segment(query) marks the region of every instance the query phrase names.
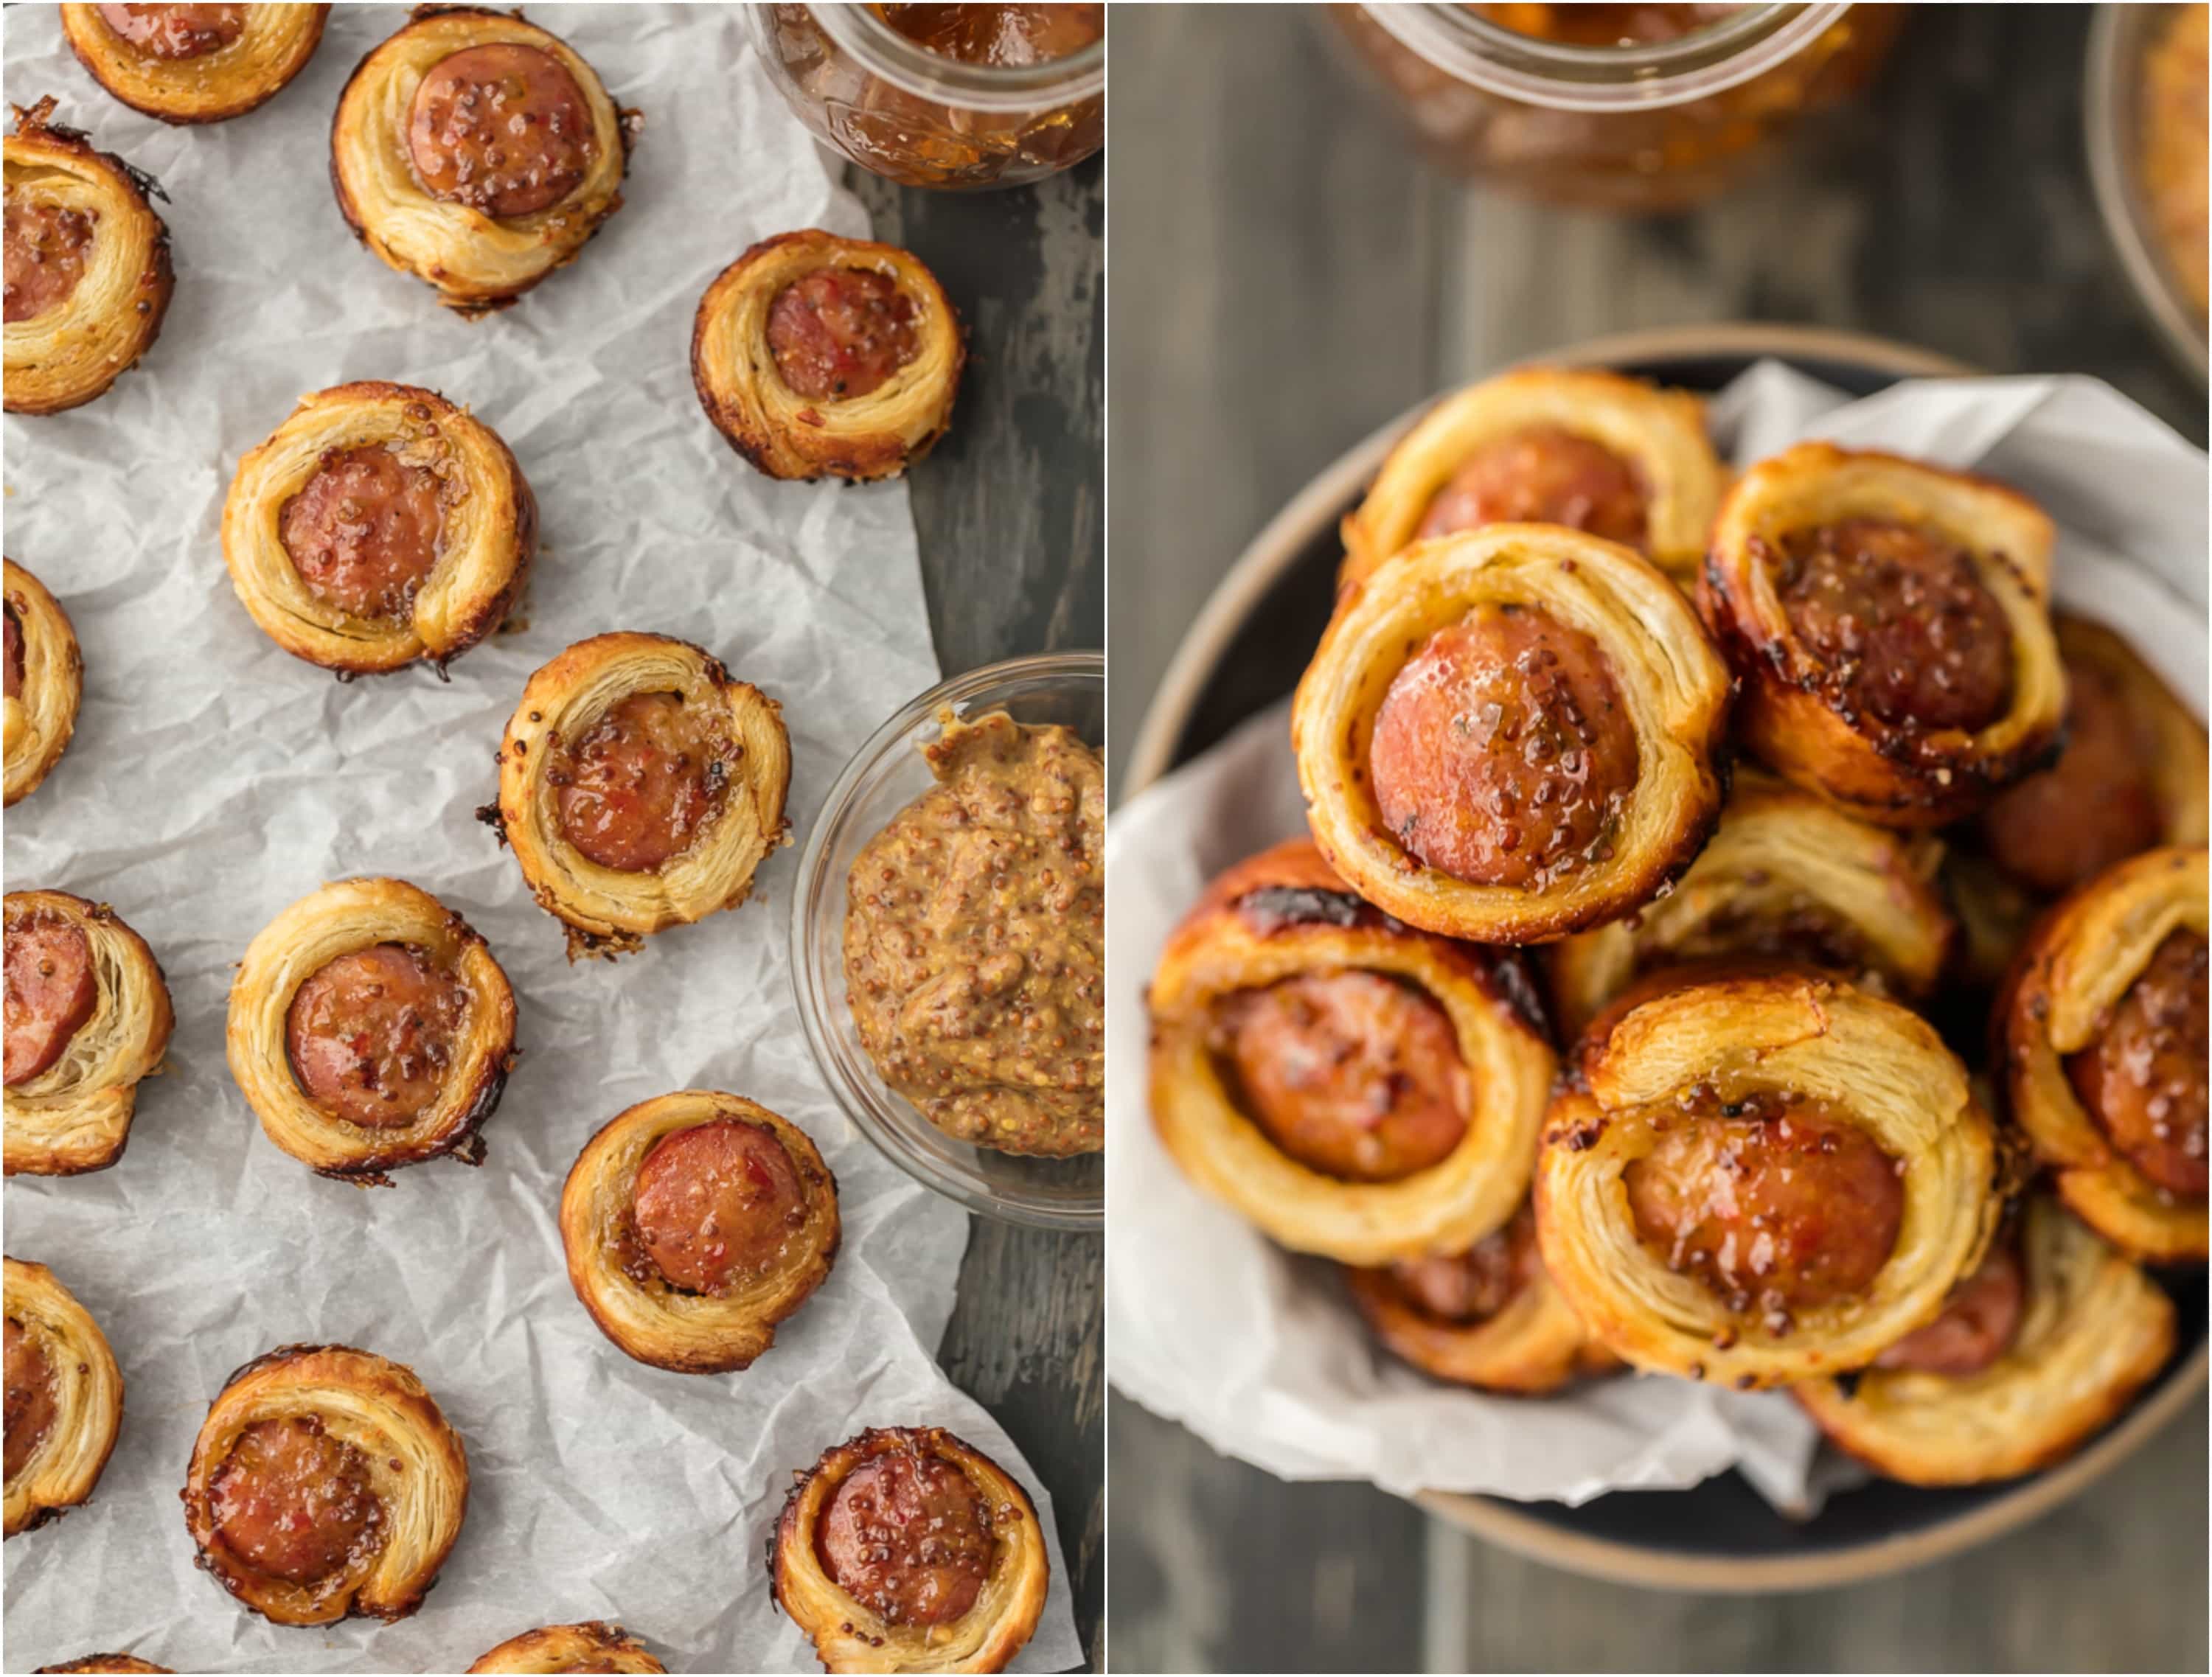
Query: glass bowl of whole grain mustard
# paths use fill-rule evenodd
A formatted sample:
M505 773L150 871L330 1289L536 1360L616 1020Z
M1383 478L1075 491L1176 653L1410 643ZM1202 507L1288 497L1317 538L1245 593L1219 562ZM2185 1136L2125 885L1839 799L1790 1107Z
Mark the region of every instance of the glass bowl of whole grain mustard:
M1075 652L1021 658L953 677L915 697L879 727L841 772L805 842L793 911L793 982L808 1042L827 1084L871 1141L915 1178L977 1212L1036 1227L1098 1229L1103 1216L1103 655Z

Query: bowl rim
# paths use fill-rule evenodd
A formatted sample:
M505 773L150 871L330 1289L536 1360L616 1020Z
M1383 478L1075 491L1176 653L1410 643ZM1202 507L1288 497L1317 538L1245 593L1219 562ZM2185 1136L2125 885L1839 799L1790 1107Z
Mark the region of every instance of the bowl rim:
M2079 1492L2146 1443L2206 1385L2212 1346L2203 1342L2112 1427L2073 1456L1972 1507L1912 1530L1810 1554L1750 1557L1668 1550L1569 1530L1524 1512L1509 1500L1471 1493L1419 1492L1412 1499L1434 1515L1513 1552L1591 1577L1644 1588L1735 1595L1809 1590L1870 1580L1962 1552L2026 1524ZM1243 623L1315 538L1333 525L1395 441L1443 392L1381 426L1319 471L1252 538L1191 623L1142 717L1120 795L1124 801L1165 775L1208 681ZM1972 376L1981 370L1951 356L1878 337L1837 330L1743 322L1693 325L1610 334L1517 358L1516 363L1604 367L1670 359L1766 356L1856 363L1899 378Z
M1103 1175L1096 1206L1063 1208L1011 1203L903 1147L887 1133L831 1047L823 1005L831 1001L825 986L833 975L815 961L811 911L827 874L830 835L837 829L863 777L895 750L908 749L912 732L945 707L960 705L1009 683L1057 680L1093 685L1104 698L1106 663L1103 652L1078 650L1024 654L971 669L944 678L902 704L875 728L840 769L811 823L800 854L790 911L788 970L794 999L811 1057L828 1095L874 1148L914 1181L972 1212L1014 1224L1073 1232L1095 1232L1104 1225Z

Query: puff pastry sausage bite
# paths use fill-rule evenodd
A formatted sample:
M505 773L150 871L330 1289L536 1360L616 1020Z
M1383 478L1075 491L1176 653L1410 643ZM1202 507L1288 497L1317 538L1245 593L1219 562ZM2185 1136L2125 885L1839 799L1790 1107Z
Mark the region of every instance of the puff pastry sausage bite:
M321 4L70 4L60 7L63 28L77 58L104 88L126 106L173 125L213 123L246 113L275 96L303 69L319 45L329 6Z
M596 1672L646 1674L663 1673L666 1668L621 1626L600 1620L534 1629L506 1641L478 1658L468 1669L471 1674Z
M1939 826L1978 812L2000 790L2043 765L2057 748L2067 687L2047 610L2052 524L2027 498L1994 483L1896 457L1808 441L1749 470L1724 499L1698 590L1698 608L1742 685L1736 718L1740 737L1770 768L1873 823L1907 828Z
M234 1373L210 1407L192 1451L183 1496L187 1527L198 1550L198 1565L245 1605L277 1625L325 1625L356 1614L392 1621L413 1614L433 1584L460 1529L467 1503L469 1473L463 1444L413 1370L377 1355L340 1346L289 1346L265 1354Z
M158 334L173 284L166 225L147 201L160 187L117 156L95 149L83 133L50 122L56 101L48 96L29 108L15 107L15 129L4 142L4 404L8 412L47 415L91 402L137 362Z
M496 1109L515 1058L515 1003L506 975L481 937L459 916L415 886L393 878L358 878L326 885L292 905L255 937L236 971L229 1003L226 1048L233 1076L272 1143L322 1175L368 1185L389 1185L392 1170L447 1154L473 1165L484 1154L479 1128Z
M780 1518L770 1554L774 1599L813 1643L824 1670L830 1673L989 1673L1001 1671L1030 1638L1043 1607L1050 1574L1045 1541L1033 1504L1021 1485L987 1456L941 1427L873 1429L826 1452L814 1467L800 1474Z
M1632 911L1687 866L1711 830L1723 801L1718 756L1729 702L1729 676L1680 590L1629 549L1560 526L1504 524L1434 539L1411 550L1346 592L1296 692L1291 735L1313 834L1327 860L1358 894L1400 920L1432 932L1496 945L1543 942Z
M1929 1025L1903 1008L1820 973L1786 970L1652 981L1622 996L1581 1039L1550 1109L1536 1170L1538 1227L1545 1268L1595 1336L1638 1368L1756 1388L1857 1368L1940 1313L1953 1286L1978 1264L1999 1220L1992 1126L1970 1091L1966 1072Z
M498 804L483 812L511 847L537 902L568 927L569 953L613 957L639 947L646 935L740 905L750 894L756 869L773 849L790 842L784 812L791 752L779 705L695 645L657 635L615 632L574 644L532 677L503 738Z
M949 424L965 358L964 335L957 313L932 272L910 252L808 229L757 243L713 281L697 307L692 347L693 382L708 416L735 450L763 473L776 478L871 480L898 475L927 453Z
M364 57L343 92L331 128L331 177L339 208L356 234L389 266L431 283L446 306L471 315L505 307L576 255L618 207L635 116L618 110L589 64L559 38L512 13L467 7L422 7L407 25Z
M6 1175L70 1176L104 1169L120 1158L126 1145L140 1080L161 1069L173 1023L171 1000L161 968L143 940L109 908L57 890L9 892L5 898L5 1048L4 1167Z
M1284 1246L1366 1267L1462 1252L1504 1224L1523 1198L1555 1061L1520 957L1423 933L1370 907L1349 890L1310 842L1298 839L1247 860L1216 879L1167 943L1151 986L1150 1101L1158 1133L1184 1172Z
M11 806L36 789L63 754L72 736L82 696L82 660L71 624L62 607L36 579L10 559L4 562L4 628L5 805Z
M106 1654L85 1656L62 1665L38 1668L40 1673L135 1673L149 1674L171 1672L172 1668L153 1664L127 1654Z
M717 1373L744 1370L773 1344L775 1326L795 1312L829 1276L842 1237L835 1179L810 1138L793 1122L746 1098L713 1091L684 1091L647 1100L617 1115L587 1143L566 1179L558 1216L569 1275L576 1296L609 1339L638 1361L680 1373Z
M2039 1196L2027 1205L2017 1236L1998 1243L1936 1322L1884 1352L1873 1367L1845 1381L1817 1381L1794 1388L1800 1401L1836 1443L1884 1475L1922 1486L1966 1485L2009 1478L2051 1465L2068 1455L2115 1417L2164 1364L2175 1342L2175 1312L2170 1299L2137 1268L2051 1199Z
M1723 470L1707 437L1702 399L1607 371L1526 368L1482 381L1441 400L1393 447L1364 500L1342 523L1344 584L1363 580L1385 561L1416 542L1493 523L1547 523L1570 526L1635 549L1685 586L1694 577L1723 487Z
M1629 917L1567 939L1548 951L1555 1016L1563 1035L1571 1041L1635 977L1666 966L1731 957L1794 960L1828 969L1905 1000L1917 1002L1934 991L1954 943L1955 926L1936 878L1944 849L1933 837L1881 829L1857 820L1814 795L1759 772L1738 769L1715 834L1672 891Z
M2008 1109L2051 1173L2060 1198L2092 1228L2129 1255L2153 1263L2204 1259L2207 1250L2207 850L2191 847L2156 849L2118 865L2069 897L2035 926L2019 955L1998 1010Z
M1617 1358L1593 1339L1544 1272L1537 1245L1533 1206L1525 1203L1508 1224L1462 1254L1401 1261L1385 1267L1348 1270L1346 1279L1355 1303L1374 1334L1395 1355L1437 1378L1486 1389L1532 1395L1555 1391L1579 1377L1617 1369Z
M383 673L425 659L443 667L501 624L522 585L537 547L536 500L507 447L489 427L432 391L369 380L309 394L270 437L241 459L225 503L222 529L225 556L236 594L255 622L283 649L308 662L345 674Z
M89 1315L46 1266L5 1258L5 1536L11 1537L54 1519L89 1498L116 1441L123 1409L123 1382L106 1340Z

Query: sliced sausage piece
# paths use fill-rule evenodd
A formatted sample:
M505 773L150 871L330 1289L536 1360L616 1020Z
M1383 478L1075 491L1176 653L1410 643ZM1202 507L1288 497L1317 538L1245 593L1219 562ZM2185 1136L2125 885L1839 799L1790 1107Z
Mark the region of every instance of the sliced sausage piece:
M785 286L770 302L765 334L781 379L794 393L811 400L850 399L870 394L915 358L920 346L913 302L891 276L869 270L823 268Z
M1412 1302L1429 1315L1458 1324L1486 1321L1501 1313L1541 1271L1532 1206L1524 1205L1506 1226L1487 1236L1466 1253L1450 1257L1431 1257L1396 1262L1390 1267L1394 1278Z
M59 1410L50 1364L41 1343L12 1316L5 1320L4 1472L6 1481L13 1482L55 1421Z
M4 617L4 696L9 699L20 696L26 673L24 643L19 616L13 606L0 607L0 617Z
M319 598L356 617L387 620L404 617L437 560L444 517L438 478L428 469L406 464L388 447L373 445L329 452L301 491L287 501L280 513L279 538L306 586Z
M1975 1273L1954 1290L1941 1316L1887 1349L1875 1360L1877 1368L1920 1371L1958 1379L1976 1374L1993 1364L2011 1344L2021 1317L2025 1299L2025 1273L2019 1257L2011 1244L1996 1243Z
M721 715L672 692L635 693L621 700L556 760L551 774L560 829L567 841L594 863L624 872L652 871L689 848L720 807L728 785L732 753Z
M378 1539L382 1523L382 1508L369 1482L367 1461L359 1449L328 1432L317 1417L258 1420L241 1431L211 1483L211 1501L217 1534L234 1554L257 1572L297 1584L309 1584L336 1572Z
M769 1270L807 1219L803 1186L788 1152L778 1137L764 1127L734 1119L720 1119L670 1133L654 1144L641 1160L633 1189L632 1216L639 1243L652 1264L671 1285L714 1297Z
M4 962L5 1003L4 1082L14 1088L41 1074L59 1060L72 1038L94 1012L98 999L97 975L89 941L80 927L59 914L34 913L15 918L7 926Z
M443 1091L467 1009L467 990L453 974L415 946L385 944L349 952L325 964L299 987L287 1012L287 1046L295 1076L308 1098L330 1115L370 1128L398 1127L411 1123L436 1102Z
M2207 1194L2207 941L2202 934L2179 928L2167 935L2118 1005L2096 1042L2067 1058L2067 1070L2080 1097L2118 1147L2145 1177L2172 1195L2201 1199Z
M955 1621L973 1605L988 1573L995 1546L988 1509L972 1482L957 1467L929 1451L909 1445L872 1455L849 1473L829 1500L817 1525L817 1548L819 1561L838 1587L888 1624L928 1626Z
M557 203L580 185L594 160L595 143L590 112L575 79L560 60L536 46L503 42L468 47L440 62L420 82L412 101L408 134L409 153L418 177L430 195L500 219L529 215Z
M216 52L237 40L243 34L246 22L246 6L239 3L103 4L97 9L106 25L123 42L144 57L167 61L187 60Z
M28 193L11 188L5 192L4 228L0 228L0 247L4 250L4 317L6 325L33 319L67 301L82 277L95 231L96 214L32 198Z
M1471 453L1431 502L1416 535L1423 539L1501 522L1540 522L1565 526L1642 550L1647 539L1648 494L1634 465L1589 437L1542 425L1492 440Z

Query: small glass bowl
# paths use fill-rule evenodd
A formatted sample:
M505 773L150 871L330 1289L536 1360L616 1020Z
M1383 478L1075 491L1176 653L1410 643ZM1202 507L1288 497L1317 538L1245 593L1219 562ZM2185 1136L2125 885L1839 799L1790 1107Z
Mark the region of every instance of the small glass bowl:
M910 1176L972 1211L1010 1222L1054 1229L1095 1231L1103 1224L1104 1175L1102 1154L1054 1158L1015 1156L960 1142L936 1128L882 1079L861 1042L848 1002L843 953L847 876L858 853L903 808L935 784L921 750L939 736L938 713L946 706L963 717L1003 708L1018 723L1066 725L1097 749L1104 739L1104 664L1101 653L1072 653L1024 656L945 680L908 702L877 730L841 772L805 845L793 907L793 975L800 1014L813 1055L828 1085L871 1142Z

